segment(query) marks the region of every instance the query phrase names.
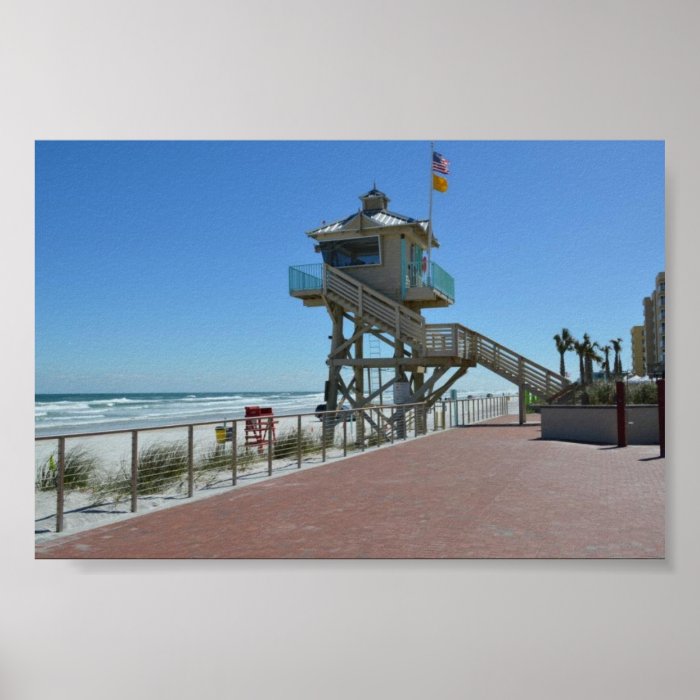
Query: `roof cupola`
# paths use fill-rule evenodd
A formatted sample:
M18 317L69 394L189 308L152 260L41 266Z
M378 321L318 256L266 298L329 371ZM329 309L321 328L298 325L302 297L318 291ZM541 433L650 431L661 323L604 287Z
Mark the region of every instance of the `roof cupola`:
M362 211L367 212L374 212L387 209L388 207L389 199L387 195L377 189L375 184L371 190L365 194L359 197L362 203Z

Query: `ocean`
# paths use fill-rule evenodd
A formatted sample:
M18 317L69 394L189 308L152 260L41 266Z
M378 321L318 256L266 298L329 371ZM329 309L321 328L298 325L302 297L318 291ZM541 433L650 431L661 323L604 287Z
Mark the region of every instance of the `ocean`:
M272 407L276 415L313 412L318 404L323 403L323 393L309 392L230 392L161 393L35 394L35 432L37 436L69 434L128 429L195 422L218 421L243 417L247 406Z
M301 413L313 413L318 405L324 402L323 392L232 392L133 393L39 394L35 394L35 433L37 437L163 426L203 422L216 422L244 417L246 406L271 407L277 416ZM483 397L488 394L475 392L473 397ZM466 398L467 393L459 392L458 398ZM501 396L504 392L493 393Z

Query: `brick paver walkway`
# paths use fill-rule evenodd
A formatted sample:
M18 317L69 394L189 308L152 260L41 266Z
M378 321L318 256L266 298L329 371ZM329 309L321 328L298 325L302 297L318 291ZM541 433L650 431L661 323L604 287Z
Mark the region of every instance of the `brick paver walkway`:
M659 558L664 556L664 459L658 459L658 446L611 447L540 440L540 424L517 425L511 415L483 425L456 429L234 490L221 495L134 518L38 545L37 558L588 558L601 557Z

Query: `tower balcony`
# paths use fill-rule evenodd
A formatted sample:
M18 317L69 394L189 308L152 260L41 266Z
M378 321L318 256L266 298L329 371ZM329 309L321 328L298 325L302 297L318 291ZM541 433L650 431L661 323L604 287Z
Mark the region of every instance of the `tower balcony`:
M396 295L391 295L396 301L414 302L421 306L447 306L453 303L455 298L454 278L436 263L432 262L424 270L421 263L409 263L402 278L401 291L396 286ZM289 266L289 292L291 296L302 299L307 306L323 305L322 295L324 287L325 263L313 263L305 265Z
M305 306L319 306L323 304L322 294L323 288L324 263L314 263L289 267L289 294L294 297L302 299Z
M447 306L455 301L455 289L454 278L436 263L431 261L424 271L422 263L408 263L405 280L405 287L403 291L403 297L404 301L436 302L436 305Z

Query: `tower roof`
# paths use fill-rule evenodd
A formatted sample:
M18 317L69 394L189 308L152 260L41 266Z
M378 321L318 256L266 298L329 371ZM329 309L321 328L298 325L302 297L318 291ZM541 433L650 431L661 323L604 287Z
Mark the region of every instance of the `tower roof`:
M412 225L420 228L423 232L427 232L428 220L419 220L412 217L389 211L387 207L389 200L388 196L375 187L359 197L363 204L362 209L334 222L324 224L320 227L307 232L309 236L314 237L325 234L359 230L365 227L370 228L386 228L390 227ZM438 247L438 241L433 237L433 246Z

